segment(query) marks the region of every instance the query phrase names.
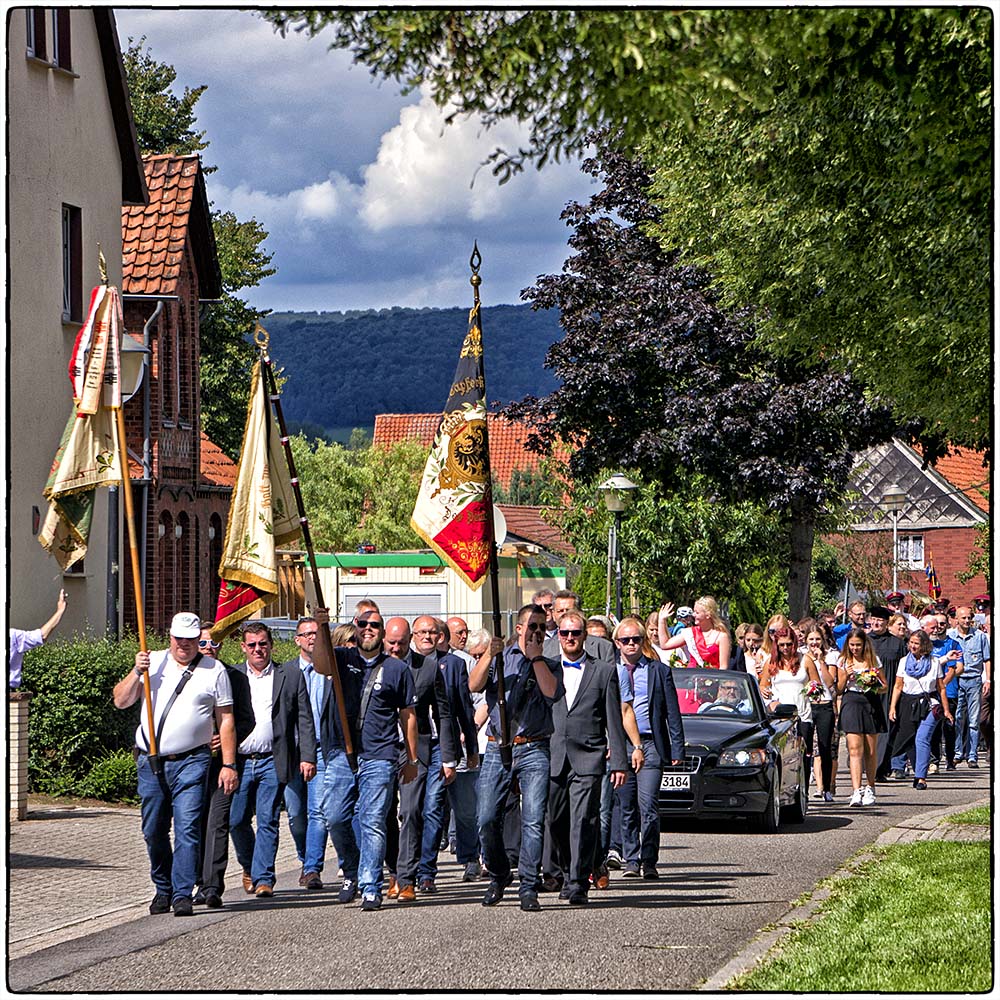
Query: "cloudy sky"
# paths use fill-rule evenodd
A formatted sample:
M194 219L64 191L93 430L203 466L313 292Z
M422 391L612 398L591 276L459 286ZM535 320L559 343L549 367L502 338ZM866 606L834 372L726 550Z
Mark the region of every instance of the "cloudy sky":
M567 229L558 216L567 201L586 198L593 188L574 162L527 170L501 188L488 169L476 170L494 146L516 147L523 128L510 122L485 133L474 119L444 127L442 114L425 93L401 96L396 83L376 81L365 68L352 65L348 53L328 50L322 36L310 40L294 32L284 39L253 13L222 9L115 9L122 48L143 35L154 59L173 65L178 73L175 89L208 85L197 105L198 124L211 142L203 161L219 168L206 179L214 207L235 212L240 219L256 217L270 234L267 243L279 272L247 295L254 305L279 310L333 310L393 306L449 306L469 303L468 261L475 238L484 256L482 296L486 305L519 301L519 292L540 274L558 271L567 255Z

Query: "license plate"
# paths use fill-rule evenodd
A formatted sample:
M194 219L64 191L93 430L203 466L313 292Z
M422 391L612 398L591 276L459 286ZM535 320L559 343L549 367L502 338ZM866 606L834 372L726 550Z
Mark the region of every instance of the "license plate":
M664 773L661 782L661 790L668 791L685 791L690 790L691 784L691 778L689 774L682 774Z

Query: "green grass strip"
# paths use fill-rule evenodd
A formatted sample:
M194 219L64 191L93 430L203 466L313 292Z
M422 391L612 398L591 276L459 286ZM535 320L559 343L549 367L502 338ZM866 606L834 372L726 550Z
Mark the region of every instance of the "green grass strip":
M987 806L978 806L961 813L956 814L945 817L942 822L961 824L990 825L991 821L990 808Z
M851 877L836 880L818 915L804 927L791 932L774 957L727 984L728 989L758 992L984 992L992 986L991 949L990 843L927 841L885 847L874 860L866 861Z

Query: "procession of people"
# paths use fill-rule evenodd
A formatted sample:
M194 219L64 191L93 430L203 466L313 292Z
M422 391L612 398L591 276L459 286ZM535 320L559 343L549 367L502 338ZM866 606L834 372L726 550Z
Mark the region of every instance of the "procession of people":
M626 880L655 881L661 840L658 798L664 765L683 763L686 743L673 672L689 666L735 671L753 677L767 708L793 704L816 802L862 808L875 804L878 783L908 780L920 791L961 764L973 769L991 748L991 663L988 598L973 606L932 603L911 630L897 593L869 609L860 600L793 623L783 615L730 629L710 594L676 610L670 602L648 616L586 617L575 592L541 590L517 612L512 636L505 640L454 617L384 618L374 601L360 601L350 624L332 625L333 658L316 657L317 635L332 624L325 608L297 622L298 658L275 664L271 630L252 618L240 628L242 664L223 665L210 626L188 611L173 616L168 650L138 653L132 668L114 689L115 706L126 710L141 698L148 673L153 710L142 713L135 737L143 828L155 892L149 912L190 916L195 905L221 908L230 838L242 872L242 890L255 897L272 897L283 803L301 867L299 887L320 890L338 865L336 901L368 911L417 903L437 892L438 853L452 841L464 882L485 882L481 905L497 906L511 887L523 912L538 912L545 894L579 907L608 886L615 869ZM846 745L847 775L838 779L841 734ZM740 696L719 683L719 699Z

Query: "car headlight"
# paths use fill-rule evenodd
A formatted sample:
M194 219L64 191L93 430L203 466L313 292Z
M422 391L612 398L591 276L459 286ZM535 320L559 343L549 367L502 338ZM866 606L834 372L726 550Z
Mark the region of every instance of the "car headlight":
M765 749L739 750L726 750L721 753L718 762L720 766L727 766L748 767L765 765L767 761L767 753Z

